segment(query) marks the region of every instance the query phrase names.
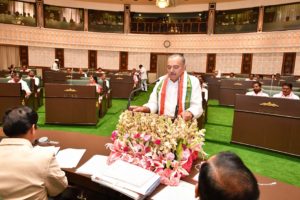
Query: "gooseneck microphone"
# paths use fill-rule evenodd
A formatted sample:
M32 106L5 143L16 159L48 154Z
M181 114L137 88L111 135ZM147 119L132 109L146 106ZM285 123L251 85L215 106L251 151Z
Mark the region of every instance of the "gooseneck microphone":
M131 92L128 99L127 108L125 109L129 109L131 102L132 95L136 92L142 90L142 87L138 87L140 88L137 88L131 91ZM157 79L153 82L152 83L148 83L147 86L154 84L155 84L161 80L159 78Z

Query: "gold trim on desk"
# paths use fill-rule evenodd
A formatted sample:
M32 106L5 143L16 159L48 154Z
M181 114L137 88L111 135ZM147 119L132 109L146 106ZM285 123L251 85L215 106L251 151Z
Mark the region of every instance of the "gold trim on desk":
M123 80L123 78L122 77L118 77L115 79L119 80Z
M72 78L72 75L66 75L68 76L64 76L67 78Z
M260 106L275 107L273 108L278 107L280 106L276 104L271 102L263 102L265 103L261 103Z
M64 92L77 92L77 90L70 88L66 89L65 88Z

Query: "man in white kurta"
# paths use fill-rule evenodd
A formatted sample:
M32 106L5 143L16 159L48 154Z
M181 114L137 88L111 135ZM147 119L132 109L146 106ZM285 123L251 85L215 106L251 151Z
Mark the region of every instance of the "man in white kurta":
M25 81L20 78L20 74L19 73L14 73L13 76L13 78L7 82L10 83L19 83L21 84L21 88L24 92L25 90L26 95L24 96L27 98L30 96L31 92L29 87Z
M51 67L51 70L55 71L59 71L59 59L55 59L55 60Z
M142 65L139 65L140 71L141 85L142 91L147 91L147 81L148 77L147 76L147 72L146 68Z
M293 87L291 83L283 83L282 86L282 91L279 93L272 96L276 98L280 98L293 99L298 100L300 99L299 96L295 95L292 90L292 86Z
M269 97L269 95L265 93L262 92L261 86L262 86L260 82L256 81L254 83L253 81L252 88L253 86L253 91L245 93L247 94L245 95L252 96L258 96Z
M178 112L177 114L182 116L186 121L190 120L193 118L197 118L201 116L203 112L202 105L202 97L200 84L198 79L195 77L187 74L185 70L185 60L183 56L178 54L173 54L168 59L167 70L168 74L160 78L156 84L151 94L148 102L142 106L138 107L132 107L133 111L140 112L146 112L157 113L157 112L161 115L166 115L172 117L177 117L175 112L177 107Z

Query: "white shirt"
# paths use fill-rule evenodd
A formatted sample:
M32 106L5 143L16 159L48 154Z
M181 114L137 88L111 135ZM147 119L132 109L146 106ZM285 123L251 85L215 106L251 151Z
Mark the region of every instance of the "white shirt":
M27 95L28 94L31 94L31 92L28 85L27 84L24 80L20 79L20 81L18 83L22 84L21 85L21 89L25 91ZM17 83L13 81L15 80L12 79L7 82L9 83Z
M55 61L52 65L51 70L55 71L59 71L58 65Z
M284 96L282 92L279 93L272 96L276 98L278 98L294 99L299 100L300 99L299 96L295 95L292 91L288 96Z
M39 86L40 82L39 78L35 77L35 76L31 78L30 76L27 76L26 79L30 79L29 80L33 78L35 82L35 85L38 86Z
M247 92L246 95L251 96L258 96L269 97L269 95L265 93L264 93L261 91L257 93L256 93L253 91L249 92Z
M147 79L147 72L145 68L146 67L142 67L140 70L141 78L141 80Z
M207 89L203 87L202 89L201 89L204 94L204 98L207 102L208 100L208 90Z
M193 114L194 118L198 118L202 115L203 111L202 106L202 94L199 79L193 76L189 75L191 82L192 87L191 96L190 107L187 109L185 109L184 104L184 102L180 102L183 104L183 110L189 111ZM164 115L174 117L175 111L175 110L177 103L178 83L179 81L174 82L169 79L166 90L165 104ZM147 103L143 105L147 107L150 109L151 113L157 113L159 109L160 100L161 99L157 97L157 89L160 84L164 80L166 76L162 76L160 80L155 86L150 96L148 103ZM186 88L187 90L186 83L185 82L183 89L183 99L185 99L186 93ZM187 72L184 72L186 77L187 76ZM161 87L160 94L162 90L162 88Z

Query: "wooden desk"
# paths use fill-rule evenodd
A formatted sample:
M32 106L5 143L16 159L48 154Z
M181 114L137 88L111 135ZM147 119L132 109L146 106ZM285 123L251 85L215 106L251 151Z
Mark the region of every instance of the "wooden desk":
M2 119L5 111L11 108L12 108L23 105L22 104L21 88L21 84L5 83L0 83L0 123L2 123Z
M80 161L77 168L83 164L88 160L95 154L109 155L109 151L103 146L111 141L109 137L100 136L58 131L37 130L37 137L41 137L46 136L51 140L60 142L59 145L61 149L68 148L83 148L87 149L83 157ZM270 183L276 181L277 183L276 185L268 186L260 186L260 200L281 200L285 199L292 200L298 200L300 195L300 188L277 181L276 180L258 175L255 175L259 183ZM102 197L101 199L129 199L125 196L104 186L102 186L96 183L91 181L89 176L74 173L76 169L65 169L69 182L79 186L96 192ZM197 183L191 178L198 173L193 166L190 176L186 177L184 180L194 184ZM161 185L155 190L154 194L165 186ZM99 199L101 198L86 198L89 199ZM191 191L192 193L195 191Z
M133 88L133 80L132 76L128 75L123 75L109 74L110 80L110 87L112 91L112 98L128 98Z
M260 97L241 95L236 95L236 102L234 116L232 139L232 143L238 143L272 150L294 155L300 156L300 147L299 143L300 139L300 100L293 100L277 98Z
M252 88L252 81L237 80L229 79L223 79L221 80L220 89L220 95L219 102L220 100L220 105L230 106L234 106L235 104L235 95L238 94L244 94L246 93L248 88Z
M214 99L219 100L220 94L219 96L220 90L220 88L221 78L207 77L206 82L207 80L208 86L208 99Z
M63 124L79 124L96 125L98 121L99 106L98 101L98 96L96 92L95 86L81 85L54 84L47 83L49 84L45 84L45 121L46 123Z

